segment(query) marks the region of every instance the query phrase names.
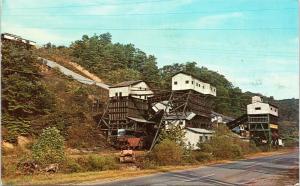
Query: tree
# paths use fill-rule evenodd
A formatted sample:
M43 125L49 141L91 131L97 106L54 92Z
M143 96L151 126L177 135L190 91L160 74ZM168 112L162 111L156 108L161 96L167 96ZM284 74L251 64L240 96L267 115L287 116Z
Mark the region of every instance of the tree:
M25 46L14 44L8 41L4 41L2 51L2 77L1 81L2 85L2 112L3 116L2 120L2 124L8 131L9 136L3 136L5 140L9 140L11 142L16 142L16 136L29 134L31 129L30 124L32 117L45 115L53 110L55 105L54 96L49 91L45 84L43 84L40 80L39 70L37 66L37 57L32 50L27 49Z
M37 142L33 145L32 150L32 155L34 160L40 164L47 165L47 164L56 163L60 163L65 159L64 148L64 139L60 134L59 130L58 130L54 127L51 127L44 129L42 133Z
M156 58L152 55L150 55L147 59L145 63L142 65L141 69L141 73L144 81L149 82L158 82L160 80L158 66L157 68Z
M109 77L108 78L111 83L118 83L124 81L136 80L140 80L141 78L141 74L139 72L132 69L124 68L126 69L118 69L111 72Z
M174 142L179 145L183 147L185 147L185 132L178 124L177 126L169 124L171 125L166 129L162 130L161 134L159 136L159 141L161 142L165 140L169 140Z

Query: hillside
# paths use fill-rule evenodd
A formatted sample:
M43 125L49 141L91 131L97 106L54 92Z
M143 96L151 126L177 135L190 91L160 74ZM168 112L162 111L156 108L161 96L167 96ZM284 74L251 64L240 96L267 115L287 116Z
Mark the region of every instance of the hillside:
M23 47L4 42L2 52L3 56L2 65L2 84L3 88L2 99L2 136L4 140L11 142L16 142L17 135L24 135L33 138L41 133L42 129L51 126L56 126L64 136L69 147L96 147L94 146L106 147L105 138L97 133L94 116L103 109L103 105L98 105L98 112L95 112L96 109L93 103L101 98L99 88L95 86L84 85L62 74L58 71L54 69L50 69L39 62L33 50L28 50Z

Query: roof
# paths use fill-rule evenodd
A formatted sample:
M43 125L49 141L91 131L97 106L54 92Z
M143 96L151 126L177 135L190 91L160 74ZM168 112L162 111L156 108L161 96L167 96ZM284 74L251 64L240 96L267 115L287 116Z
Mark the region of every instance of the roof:
M196 115L195 113L191 112L186 112L186 114L185 114L182 112L178 113L176 114L178 115L174 114L165 116L164 117L163 119L168 120L189 120L193 119Z
M256 103L251 103L247 105L257 104L257 103L270 105L274 107L278 108L278 106L276 104L268 102L269 103L263 102L254 102Z
M211 113L212 116L219 116L223 118L221 119L228 121L229 122L234 120L234 118L227 116L224 115L213 111Z
M214 132L215 131L200 128L194 128L186 127L187 130L197 133L206 134L213 134Z
M172 75L172 77L176 76L176 75L181 73L182 74L189 75L187 76L192 76L194 78L199 80L204 83L207 83L206 81L207 80L204 80L192 74L185 71L180 71ZM208 83L208 84L212 84L210 83Z
M126 81L116 84L112 86L110 86L110 88L123 87L125 87L137 84L144 81L140 80L134 80L132 81Z
M108 90L109 86L103 83L96 82L81 75L72 71L57 63L53 61L38 57L40 58L37 59L42 59L42 63L46 65L51 68L58 68L59 70L59 71L68 76L73 76L71 77L78 81L84 84L86 84L90 85L95 84L95 85L104 89Z
M272 103L269 102L268 104L274 107L278 108L278 106L276 104Z
M9 39L14 39L14 40L23 42L23 40L29 43L26 44L32 45L34 45L29 42L36 43L36 42L31 40L25 39L20 36L8 33L2 33L1 36L2 38ZM5 38L5 36L8 36L13 38Z
M146 120L144 119L132 117L127 117L128 119L141 123L148 123L155 124L155 122Z

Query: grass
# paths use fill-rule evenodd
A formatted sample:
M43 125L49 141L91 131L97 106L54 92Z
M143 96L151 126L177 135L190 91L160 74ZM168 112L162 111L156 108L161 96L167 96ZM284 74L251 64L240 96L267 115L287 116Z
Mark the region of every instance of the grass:
M130 169L126 170L112 170L104 171L88 172L65 174L61 173L53 174L44 174L28 176L22 175L12 178L3 178L2 180L4 184L15 184L38 185L57 184L74 183L72 184L86 182L88 183L100 180L103 182L121 179L123 179L141 176L158 173L183 170L197 168L204 166L215 164L233 162L229 160L219 160L217 161L213 161L205 163L199 164L180 166L161 166L154 169L138 170L134 170ZM267 156L280 154L284 153L291 152L292 149L283 149L278 151L272 152L267 152L252 154L247 156L247 158L253 158L263 156Z

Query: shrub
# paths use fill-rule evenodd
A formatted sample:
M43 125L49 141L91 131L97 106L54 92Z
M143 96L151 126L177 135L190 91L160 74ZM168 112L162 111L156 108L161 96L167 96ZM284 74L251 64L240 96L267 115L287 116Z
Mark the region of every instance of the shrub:
M214 158L219 159L230 159L239 158L243 157L244 154L248 154L252 152L257 152L258 150L254 143L244 141L239 138L235 135L225 126L218 126L220 127L216 128L214 136L210 140L203 143L198 143L197 145L200 149L203 152L212 154Z
M192 155L196 161L200 162L204 162L211 161L213 158L212 154L210 153L198 151L196 151L192 153Z
M136 156L136 162L137 166L141 169L153 169L157 167L158 166L156 162L153 160L152 153L145 153L147 154L143 155Z
M168 139L166 139L162 141L157 145L155 147L153 150L152 154L153 160L157 162L160 165L175 165L181 163L181 160L183 156L183 148L175 142Z
M200 149L201 151L209 153L212 153L213 149L211 145L208 143L198 143L197 145Z
M78 162L77 163L75 159L71 158L66 158L62 169L63 169L63 171L67 173L71 173L83 171L83 169L79 163Z
M244 155L243 154L242 150L240 146L236 144L232 145L231 144L232 158L240 158Z
M187 154L183 156L182 161L187 164L192 164L197 162L195 158L192 153L191 154Z
M115 157L106 157L95 155L89 155L86 160L80 161L85 164L85 165L89 171L99 171L110 170L117 169L118 167L117 162Z
M46 164L56 163L60 163L64 160L65 156L64 151L64 139L60 134L59 130L58 130L54 127L50 127L45 129L44 129L42 133L37 142L33 145L32 150L32 154L33 158L37 163L45 165Z

